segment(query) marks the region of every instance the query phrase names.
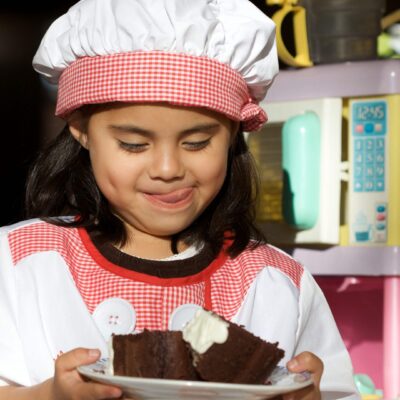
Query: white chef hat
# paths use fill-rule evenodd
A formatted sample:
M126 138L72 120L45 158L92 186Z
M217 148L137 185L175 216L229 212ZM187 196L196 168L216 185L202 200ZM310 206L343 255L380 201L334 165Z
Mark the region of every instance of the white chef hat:
M265 112L257 103L265 97L268 88L278 71L278 62L275 43L275 26L271 19L247 0L81 0L69 9L67 13L55 20L46 33L33 60L34 69L53 83L59 84L56 115L65 118L81 105L114 102L168 102L172 104L207 108L221 113L236 121L242 121L246 131L258 130L266 120Z

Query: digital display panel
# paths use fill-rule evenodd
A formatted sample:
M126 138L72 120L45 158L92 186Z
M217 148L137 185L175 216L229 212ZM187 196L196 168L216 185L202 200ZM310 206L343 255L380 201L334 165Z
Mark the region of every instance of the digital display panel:
M381 121L385 118L386 112L386 102L365 102L363 103L358 103L354 104L354 116L355 120L360 121Z

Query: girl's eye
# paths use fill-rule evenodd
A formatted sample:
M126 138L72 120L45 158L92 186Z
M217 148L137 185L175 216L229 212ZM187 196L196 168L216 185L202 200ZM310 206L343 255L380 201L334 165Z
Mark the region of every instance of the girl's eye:
M190 150L194 150L192 151L204 149L206 147L210 144L211 138L208 138L208 139L200 141L187 141L183 143L185 147L189 149Z
M129 152L140 152L145 150L147 146L147 143L129 143L121 141L119 141L119 146L123 149Z

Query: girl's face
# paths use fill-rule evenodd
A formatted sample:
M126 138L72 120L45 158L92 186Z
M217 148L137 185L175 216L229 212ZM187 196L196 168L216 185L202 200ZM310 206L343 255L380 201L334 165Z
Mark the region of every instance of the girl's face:
M217 195L225 179L227 168L228 151L232 141L233 133L237 126L224 116L210 111L196 108L180 107L163 104L114 105L96 112L88 120L87 130L83 131L78 124L70 123L71 132L89 152L95 178L100 189L109 202L115 214L120 217L133 237L143 234L160 237L168 237L185 229L196 219Z

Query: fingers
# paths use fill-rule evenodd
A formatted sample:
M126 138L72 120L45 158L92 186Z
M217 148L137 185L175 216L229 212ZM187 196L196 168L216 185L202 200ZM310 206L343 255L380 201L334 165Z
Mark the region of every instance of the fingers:
M93 363L99 359L100 355L100 351L96 349L90 349L78 348L65 353L56 359L55 366L56 374L61 372L74 370L81 365L85 365Z
M82 399L91 400L97 400L119 398L122 394L121 389L115 387L94 382L90 382L83 380L81 375L77 372L77 367L95 362L100 356L100 351L95 349L90 349L78 348L61 355L55 362L55 373L50 390L51 394L50 398L60 400Z
M322 376L324 366L322 361L314 354L310 352L302 352L294 357L294 358L287 363L287 368L292 372L298 373L308 371L312 374L314 384L318 387Z
M320 382L324 368L323 363L316 355L310 352L302 352L294 357L294 358L287 363L287 368L292 372L299 373L307 371L310 372L313 380L313 384L299 390L283 395L283 400L321 400L321 393L319 387Z

